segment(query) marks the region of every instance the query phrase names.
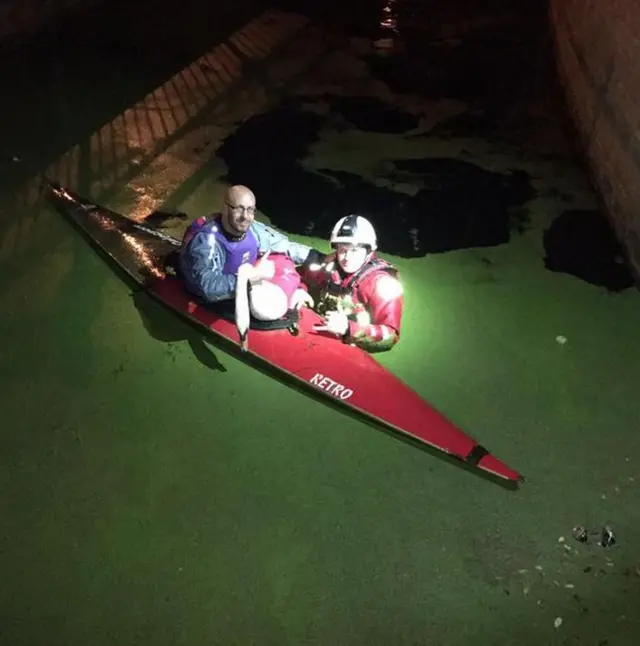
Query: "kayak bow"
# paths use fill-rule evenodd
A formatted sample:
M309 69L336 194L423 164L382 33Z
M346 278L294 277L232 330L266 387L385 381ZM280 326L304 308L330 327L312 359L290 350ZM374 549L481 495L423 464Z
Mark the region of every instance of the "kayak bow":
M311 310L303 309L294 334L288 329L249 329L250 349L239 354L248 359L257 360L265 367L277 370L280 376L321 394L369 420L445 453L480 471L513 483L521 483L524 478L454 425L366 352L314 331L314 327L322 324L322 318ZM60 210L112 261L158 301L209 335L232 342L237 349L238 329L234 316L228 316L199 301L186 292L180 279L165 271L165 259L179 248L180 240L164 233L148 223L135 221L84 199L62 187L50 183L49 195Z

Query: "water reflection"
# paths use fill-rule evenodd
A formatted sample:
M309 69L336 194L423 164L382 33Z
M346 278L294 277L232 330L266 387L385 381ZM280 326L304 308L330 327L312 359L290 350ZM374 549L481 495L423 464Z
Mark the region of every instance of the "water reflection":
M374 41L373 45L379 53L392 53L396 46L396 39L398 35L397 22L397 15L396 0L387 0L386 4L382 9L379 26L381 37Z
M389 30L397 34L397 26L396 11L395 6L396 0L388 0L387 4L383 7L380 25L381 28Z
M159 279L164 278L163 259L167 252L175 248L179 241L142 224L132 222L126 218L88 202L81 201L63 187L51 185L50 190L53 197L57 199L59 204L68 211L78 225L86 232L124 269L140 282L145 277L152 276ZM138 235L133 235L124 228L131 228L138 232Z

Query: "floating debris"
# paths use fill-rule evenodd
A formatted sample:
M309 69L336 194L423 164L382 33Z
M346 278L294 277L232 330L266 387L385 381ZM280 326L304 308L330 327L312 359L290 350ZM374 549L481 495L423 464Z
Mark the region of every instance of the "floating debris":
M566 583L564 587L568 589L573 589L575 588L574 584L568 583L567 585Z
M562 624L563 623L563 619L561 617L557 617L554 621L554 628L558 629Z
M410 228L409 233L411 238L414 251L420 251L421 244L419 234L419 229L415 228Z
M540 572L543 572L543 570L542 566L538 565L536 565L535 568L537 570Z
M564 543L565 542L565 538L564 536L560 536L558 539L559 544L560 543Z
M567 338L566 337L562 335L558 335L557 337L556 335L556 342L561 345L562 345L566 344L567 340Z
M573 528L572 533L573 538L579 542L584 543L588 541L588 533L587 529L583 526L580 525Z
M613 532L609 526L605 526L602 531L602 534L600 543L602 547L609 547L613 546L616 542L615 536Z

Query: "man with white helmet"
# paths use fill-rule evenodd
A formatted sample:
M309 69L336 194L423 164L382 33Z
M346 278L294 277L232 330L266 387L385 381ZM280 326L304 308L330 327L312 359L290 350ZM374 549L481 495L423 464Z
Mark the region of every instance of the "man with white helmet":
M342 338L345 342L354 344L370 352L390 350L399 339L404 300L402 287L398 279L397 268L376 256L377 240L375 229L366 218L356 215L348 215L337 222L332 231L330 241L333 251L333 260L318 267L305 271L304 281L320 291L317 310L325 316L324 325L317 327L317 331L326 331Z

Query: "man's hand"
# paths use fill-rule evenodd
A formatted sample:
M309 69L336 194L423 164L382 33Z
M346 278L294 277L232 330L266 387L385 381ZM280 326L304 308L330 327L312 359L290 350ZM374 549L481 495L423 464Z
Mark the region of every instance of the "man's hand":
M292 309L300 309L304 306L312 308L314 304L314 300L306 290L298 288L294 293L292 297Z
M339 336L343 336L347 333L349 326L349 322L346 314L342 311L332 311L327 313L326 317L324 319L324 325L316 326L313 328L317 331L326 331Z
M275 271L275 266L273 261L268 260L269 253L267 251L249 271L249 280L252 284L255 283L273 278Z

